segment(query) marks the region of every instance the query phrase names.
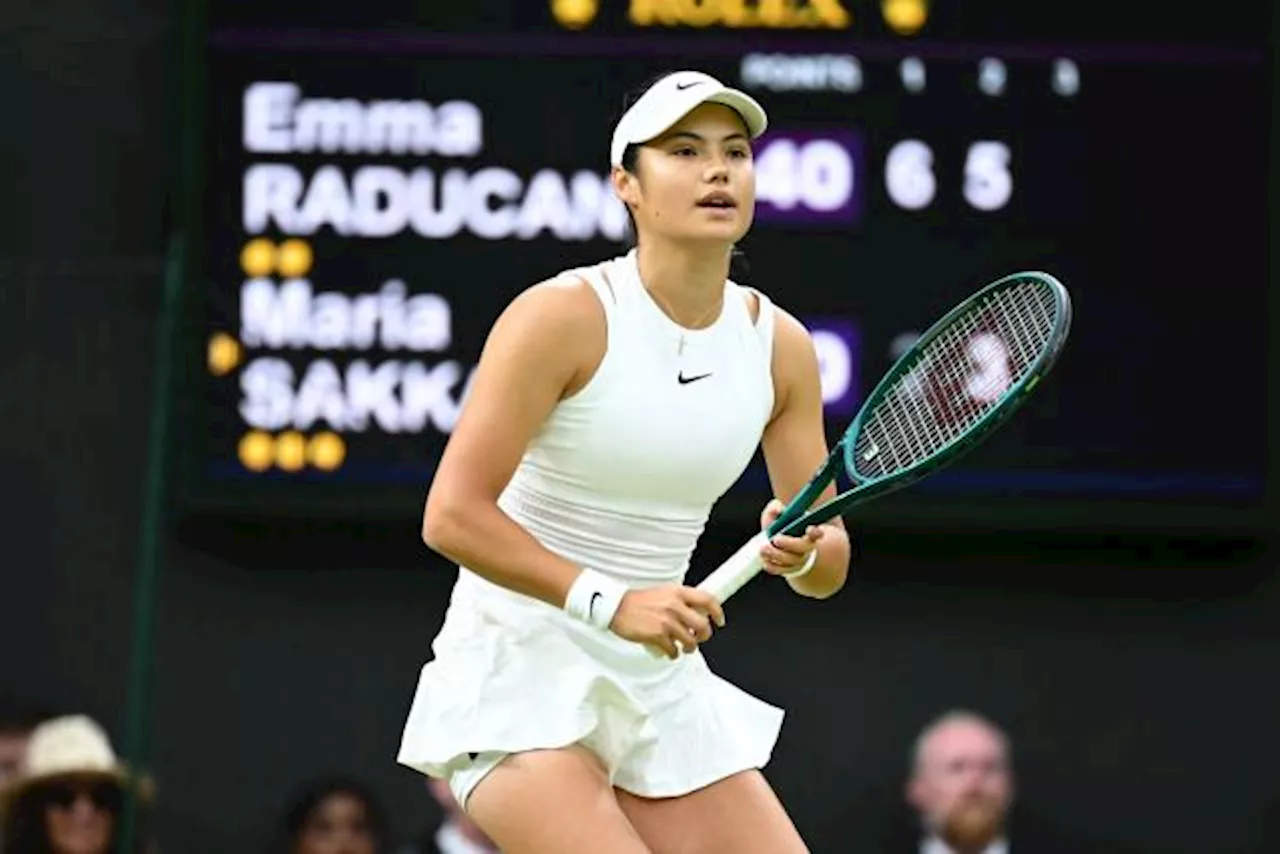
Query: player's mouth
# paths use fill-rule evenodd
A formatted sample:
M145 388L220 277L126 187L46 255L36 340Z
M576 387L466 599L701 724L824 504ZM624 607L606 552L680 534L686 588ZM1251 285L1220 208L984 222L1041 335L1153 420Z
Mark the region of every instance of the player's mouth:
M701 208L727 210L731 210L736 209L737 203L733 196L726 192L721 191L717 191L704 196L697 201L697 206Z

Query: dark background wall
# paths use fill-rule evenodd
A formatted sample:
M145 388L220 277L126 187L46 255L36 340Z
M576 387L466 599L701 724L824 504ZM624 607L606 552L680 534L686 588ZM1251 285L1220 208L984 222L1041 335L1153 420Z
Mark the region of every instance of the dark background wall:
M1033 542L923 532L867 534L860 581L829 603L813 604L760 584L735 599L730 627L706 650L714 666L750 691L786 707L790 715L770 773L817 852L879 850L859 843L895 817L909 746L917 730L933 715L956 704L981 709L1008 727L1014 740L1026 807L1051 824L1082 830L1086 838L1148 852L1273 851L1275 791L1267 776L1280 755L1272 730L1280 704L1267 674L1280 651L1274 557L1255 544L1223 542L1194 557L1156 538L1093 544L1085 551L1079 539ZM155 761L168 772L169 808L198 835L240 840L222 820L224 807L265 823L278 794L300 776L336 767L353 769L380 783L405 822L422 803L413 774L391 765L404 712L451 581L449 570L423 556L415 568L326 568L296 542L280 537L271 556L252 561L211 559L176 547L163 587ZM401 538L408 553L412 527L371 531L369 540ZM708 544L707 557L727 553L737 538L727 531ZM369 541L367 554L387 553L384 545Z
M911 738L932 715L957 704L988 712L1012 733L1024 806L1051 823L1151 853L1280 851L1276 663L1280 658L1280 592L1269 534L1079 531L1073 535L882 528L865 532L858 579L834 601L814 605L757 584L734 601L732 626L706 650L720 672L790 713L770 774L817 852L853 851L895 811ZM0 86L8 117L0 141L7 204L0 205L0 489L4 551L0 561L0 679L6 689L98 715L122 739L166 223L166 185L175 167L167 115L174 22L162 3L56 1L0 6ZM414 518L351 527L185 519L168 514L161 558L148 762L159 778L165 848L190 854L255 850L292 786L315 773L340 769L364 776L386 794L402 834L433 814L417 777L393 763L401 722L451 583L450 571L418 545ZM724 525L707 534L705 566L739 542L743 532Z
M115 717L120 710L129 622L149 384L165 229L166 131L164 107L165 20L161 4L17 1L0 5L0 100L5 105L0 150L6 201L0 208L0 402L4 542L3 630L4 682L56 703L81 704Z

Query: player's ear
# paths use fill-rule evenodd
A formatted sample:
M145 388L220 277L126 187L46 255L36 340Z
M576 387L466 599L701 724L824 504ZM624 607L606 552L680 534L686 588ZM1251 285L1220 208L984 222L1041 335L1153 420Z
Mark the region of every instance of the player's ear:
M615 166L611 171L611 182L618 198L629 207L633 207L639 203L640 197L640 190L638 177L619 166Z

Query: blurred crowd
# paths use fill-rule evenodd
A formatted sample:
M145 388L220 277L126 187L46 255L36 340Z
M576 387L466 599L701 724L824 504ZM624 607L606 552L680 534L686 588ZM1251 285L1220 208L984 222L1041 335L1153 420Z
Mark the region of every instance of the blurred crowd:
M119 850L127 803L134 804L131 848L139 854L167 854L176 849L153 837L148 821L158 792L154 782L145 772L128 769L120 759L106 730L89 716L73 714L49 717L8 703L0 711L0 807L2 854L113 854ZM864 839L850 850L917 852L921 854L1011 854L1007 817L1014 798L1007 737L997 726L976 713L952 710L923 728L911 750L903 799L917 818L901 839ZM281 805L276 839L263 841L262 851L274 854L492 854L496 849L459 808L442 780L424 779L424 786L440 806L443 820L407 842L390 839L388 819L379 796L359 780L338 778L302 781L293 797ZM1039 850L1039 846L1020 845L1017 850Z
M158 788L147 773L125 767L104 727L90 716L77 714L49 716L0 698L0 853L5 854L117 854L122 841L133 840L130 849L138 854L172 854L182 846L156 839L149 822L155 806ZM380 797L359 779L335 778L303 781L288 802L281 805L276 839L263 841L263 854L492 854L496 849L459 808L443 781L423 779L427 791L439 803L443 820L436 826L426 828L418 838L400 842L389 837L389 823ZM132 831L126 831L126 807L133 803Z

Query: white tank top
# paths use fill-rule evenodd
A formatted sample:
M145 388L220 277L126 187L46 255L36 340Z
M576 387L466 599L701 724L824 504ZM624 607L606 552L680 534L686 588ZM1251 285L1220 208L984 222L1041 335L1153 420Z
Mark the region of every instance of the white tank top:
M771 363L774 322L772 303L758 292L759 312L753 323L742 287L727 281L722 312L713 325L696 331L682 328L664 314L641 284L634 250L625 256L562 274L587 280L603 304L607 327L607 350L595 374L581 390L558 404L532 440L498 504L544 546L579 565L595 569L638 587L682 582L713 505L740 476L757 449L774 404ZM483 580L464 569L463 576Z

